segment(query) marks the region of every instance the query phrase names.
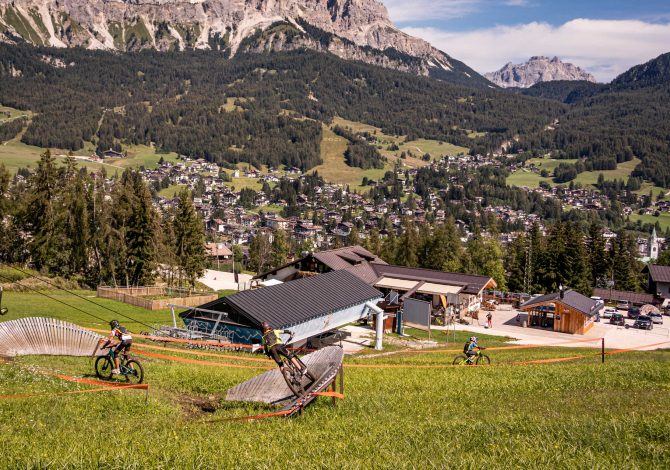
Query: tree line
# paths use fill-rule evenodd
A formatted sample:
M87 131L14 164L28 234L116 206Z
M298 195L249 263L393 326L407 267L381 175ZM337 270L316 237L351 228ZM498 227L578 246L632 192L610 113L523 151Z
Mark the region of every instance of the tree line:
M202 273L207 263L205 244L204 224L194 209L189 192L185 189L180 193L176 207L159 214L154 205L151 193L139 172L127 168L120 177L108 179L105 173L88 173L85 168L78 168L75 159L68 157L63 166L57 165L54 157L47 150L41 157L35 170L27 174L27 178L12 185L9 173L0 162L0 262L26 264L48 275L74 279L90 286L102 285L127 286L152 285L159 274L171 284L195 286L195 281Z

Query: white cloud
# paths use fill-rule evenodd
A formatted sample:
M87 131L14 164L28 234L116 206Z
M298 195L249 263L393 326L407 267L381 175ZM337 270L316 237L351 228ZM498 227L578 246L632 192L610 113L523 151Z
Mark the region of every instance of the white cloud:
M670 52L670 24L662 24L633 20L610 20L576 19L559 26L536 22L512 26L497 26L492 28L463 32L449 32L433 28L408 27L402 29L409 34L426 39L438 48L469 65L481 73L497 70L507 62L522 63L534 55L557 56L563 60L577 65L592 73L600 81L609 81L632 66L645 62L665 52Z
M406 22L461 18L462 17L475 12L478 8L482 0L416 0L412 1L402 0L385 0L384 3L388 9L392 20L396 22Z
M530 0L414 0L410 1L406 0L385 0L384 3L388 9L391 18L394 22L403 23L407 23L419 21L426 21L445 20L461 18L486 9L490 9L498 5L514 7L526 6L530 4Z

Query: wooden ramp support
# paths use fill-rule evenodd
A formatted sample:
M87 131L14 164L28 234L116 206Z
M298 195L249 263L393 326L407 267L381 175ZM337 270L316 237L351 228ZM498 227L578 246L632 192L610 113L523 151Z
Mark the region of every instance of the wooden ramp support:
M36 317L29 317L0 323L0 356L12 357L26 355L52 355L75 356L92 356L97 348L98 342L102 337L97 334L71 323L52 318Z
M317 397L319 393L323 392L332 386L334 392L337 378L340 374L340 394L343 394L343 380L341 374L344 355L342 348L338 346L329 346L313 353L306 355L302 359L310 371L317 379L313 384L309 385L309 379L305 378L305 395L297 398L288 387L280 370L276 368L247 381L229 390L226 397L227 401L260 402L280 406L287 416L300 412L303 408Z

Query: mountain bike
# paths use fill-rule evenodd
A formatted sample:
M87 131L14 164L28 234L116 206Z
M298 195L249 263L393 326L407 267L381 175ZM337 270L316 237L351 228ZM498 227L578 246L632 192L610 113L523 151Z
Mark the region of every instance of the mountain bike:
M144 375L143 367L140 362L135 359L130 358L127 354L121 354L119 367L120 375L124 376L126 382L133 384L139 384L143 383ZM112 346L108 346L103 349L110 349L106 355L98 357L95 362L95 368L96 374L99 378L107 380L112 378L112 372L115 367L115 354Z
M310 380L310 384L316 381L316 377L308 370L306 365L296 356L293 356L300 366L300 369L296 368L291 359L281 356L283 367L280 368L283 376L287 384L293 393L298 397L304 395L305 391L303 383L304 376L305 377Z
M489 357L482 353L482 349L486 348L480 348L475 356L468 357L463 354L461 354L455 357L451 365L489 365L491 361Z

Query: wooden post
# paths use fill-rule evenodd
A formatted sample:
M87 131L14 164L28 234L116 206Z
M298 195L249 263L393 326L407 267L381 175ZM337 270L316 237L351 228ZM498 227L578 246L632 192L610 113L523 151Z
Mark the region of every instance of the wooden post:
M340 380L340 384L339 388L340 394L344 395L344 370L342 365L341 364L339 371Z
M605 337L601 338L601 363L604 364L605 360Z
M337 388L336 381L337 383L337 374L336 376L331 384L331 392L335 393ZM337 400L335 396L333 396L332 399L332 403L333 407L336 407L336 402Z

